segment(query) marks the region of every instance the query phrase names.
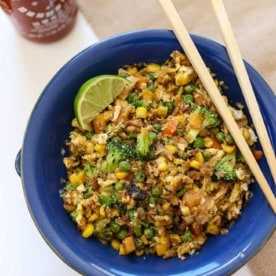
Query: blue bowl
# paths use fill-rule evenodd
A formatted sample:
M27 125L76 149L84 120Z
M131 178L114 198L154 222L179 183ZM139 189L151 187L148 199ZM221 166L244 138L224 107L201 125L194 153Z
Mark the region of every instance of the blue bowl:
M257 183L252 185L254 195L239 219L232 227L227 235L210 237L199 253L188 257L183 262L176 257L165 260L155 256L138 257L134 256L119 256L118 252L94 239L84 240L64 209L62 200L59 196L60 184L60 179L66 175L62 160L61 151L71 128L70 123L73 117L73 99L78 89L82 83L93 76L101 74L115 74L120 66L137 62L163 62L173 50L181 48L174 34L168 30L143 30L119 35L97 43L86 49L74 57L58 71L41 95L34 108L28 123L21 152L16 163L17 169L21 176L25 197L32 217L39 231L45 240L61 259L78 272L87 275L167 275L229 275L246 263L256 252L261 249L275 230L276 218L266 200ZM228 98L232 101L245 103L224 47L213 41L196 35L191 35L206 63L229 88ZM276 97L262 78L250 65L245 63L258 101L274 147L276 142L276 119L273 115L276 108ZM261 160L260 165L274 192L276 187L269 172L266 160Z

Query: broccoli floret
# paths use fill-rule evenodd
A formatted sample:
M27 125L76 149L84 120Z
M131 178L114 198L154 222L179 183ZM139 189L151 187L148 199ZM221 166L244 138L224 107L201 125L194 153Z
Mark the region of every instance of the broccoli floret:
M122 142L120 138L114 137L108 144L108 150L112 153L119 155L121 160L125 159L134 158L135 156L135 151L133 148L133 144L129 142L123 141Z
M125 160L136 157L135 156L135 150L132 144L128 142L123 142L119 139L118 138L114 138L108 143L107 147L108 149L108 153L105 160L104 159L103 163L101 167L101 170L105 172L114 172L117 167L119 166L119 162L123 160Z
M99 198L98 198L101 205L105 205L109 207L113 206L114 205L119 202L119 199L117 194L116 193L113 193L105 195L100 195Z
M220 123L220 121L218 115L209 109L205 107L201 107L200 109L204 114L203 127L208 129L217 127Z
M218 180L222 180L226 182L230 182L235 181L236 177L235 171L236 161L236 153L235 151L232 153L226 153L218 162L215 166L215 178Z
M206 107L201 106L197 106L191 113L189 117L190 121L188 125L188 128L187 133L185 137L188 142L191 143L194 141L202 129L206 128L208 129L216 127L220 124L220 120L218 115Z
M149 133L145 128L142 128L140 133L137 137L136 151L136 155L138 159L151 159L153 155L153 151L152 142L153 142Z

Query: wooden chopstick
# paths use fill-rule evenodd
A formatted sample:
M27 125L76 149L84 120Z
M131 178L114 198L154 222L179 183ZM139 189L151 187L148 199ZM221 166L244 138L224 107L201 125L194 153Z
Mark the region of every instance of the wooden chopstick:
M180 44L181 45L195 70L213 102L222 118L226 126L233 137L239 149L243 155L247 163L258 183L273 211L276 215L276 199L260 168L251 151L241 132L228 107L220 93L210 73L192 40L187 30L175 8L171 0L158 0L160 4L171 24Z
M242 91L249 111L261 144L270 169L272 175L275 183L276 183L276 161L275 154L268 135L254 92L244 63L237 43L228 17L222 0L211 0L212 5L226 45L225 45L227 50Z

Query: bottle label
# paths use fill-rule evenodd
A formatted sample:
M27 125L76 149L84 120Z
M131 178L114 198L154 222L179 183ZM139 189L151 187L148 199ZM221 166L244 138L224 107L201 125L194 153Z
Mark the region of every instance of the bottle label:
M11 1L4 0L0 0L0 4L4 8L6 12L10 14L12 20L21 34L31 39L36 39L54 36L58 34L63 32L68 25L75 18L77 6L76 8L75 0L55 0L39 1L9 0Z

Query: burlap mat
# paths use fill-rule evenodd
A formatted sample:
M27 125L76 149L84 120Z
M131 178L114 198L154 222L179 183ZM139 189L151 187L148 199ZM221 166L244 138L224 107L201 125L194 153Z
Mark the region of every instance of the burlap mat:
M243 56L264 78L268 83L272 89L276 92L276 30L275 26L276 6L276 0L223 0L228 13L241 51ZM165 17L156 0L78 0L80 8L99 39L120 33L139 29L160 28L171 28L170 24ZM180 14L185 24L190 32L208 37L222 43L223 41L209 0L199 0L195 1L187 0L174 0L174 3ZM275 260L276 252L276 234L275 232L263 249L248 263L253 275L262 276L269 276L276 275L276 264Z

